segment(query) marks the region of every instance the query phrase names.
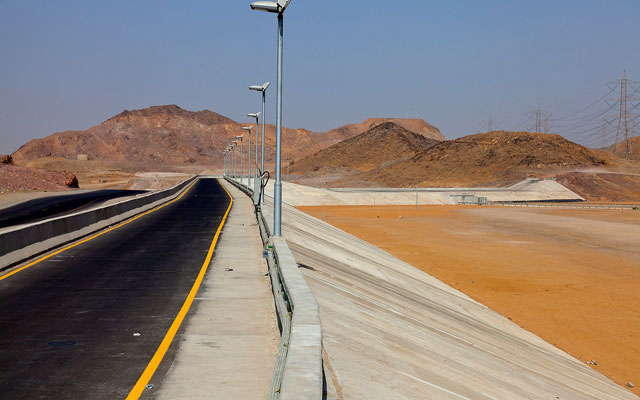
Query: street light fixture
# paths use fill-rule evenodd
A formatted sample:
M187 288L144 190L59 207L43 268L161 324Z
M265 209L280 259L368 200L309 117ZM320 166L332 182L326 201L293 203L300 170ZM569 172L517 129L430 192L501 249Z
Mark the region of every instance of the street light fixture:
M253 10L270 12L278 14L278 39L277 62L277 79L276 130L276 178L274 186L274 236L281 236L281 220L282 198L281 165L281 148L282 114L282 91L283 83L282 79L283 71L283 14L291 0L278 0L276 1L255 1L250 5Z
M250 189L251 185L251 131L253 127L249 126L250 127L243 127L243 130L246 130L248 133L248 168L247 181L247 185ZM256 151L257 149L257 137L256 139Z
M284 12L291 0L279 0L277 1L256 1L251 3L251 8L254 10L278 13L280 14Z
M240 167L239 183L242 184L243 174L243 136L245 135L240 135L235 137L240 140Z
M270 82L266 82L262 85L255 85L249 86L249 90L260 91L262 94L262 129L261 142L262 146L261 153L261 166L260 168L263 173L265 169L264 162L265 137L265 126L266 120L265 122L266 92L267 88L270 86Z

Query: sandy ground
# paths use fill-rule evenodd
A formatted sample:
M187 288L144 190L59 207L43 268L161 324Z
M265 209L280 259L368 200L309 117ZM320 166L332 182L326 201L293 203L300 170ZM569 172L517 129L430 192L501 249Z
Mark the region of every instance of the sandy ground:
M633 382L635 394L640 394L640 253L637 248L640 238L640 212L612 210L559 210L449 206L422 206L416 211L415 207L323 206L298 208L386 250L488 306L580 360L597 362L591 366L621 385Z

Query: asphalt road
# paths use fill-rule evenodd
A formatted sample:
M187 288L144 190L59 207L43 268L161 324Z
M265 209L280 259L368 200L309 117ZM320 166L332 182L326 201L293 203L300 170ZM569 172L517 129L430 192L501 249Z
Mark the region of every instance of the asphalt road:
M154 354L184 302L194 283L230 201L229 196L215 179L201 179L178 201L105 234L61 253L0 281L0 399L117 399L126 397L137 381ZM166 369L175 348L175 343L170 348L154 379ZM148 389L144 396L148 396L154 389Z
M139 190L110 190L106 189L87 192L77 193L73 193L66 195L49 196L23 202L13 206L0 210L0 228L21 224L34 222L87 208L108 200L121 197L132 196L147 192Z

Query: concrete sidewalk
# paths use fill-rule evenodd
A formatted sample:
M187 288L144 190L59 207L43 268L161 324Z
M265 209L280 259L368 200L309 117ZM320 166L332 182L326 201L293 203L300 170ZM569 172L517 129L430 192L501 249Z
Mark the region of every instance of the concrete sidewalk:
M266 263L262 258L262 245L252 203L248 197L228 183L221 181L233 197L234 202L207 274L189 315L186 327L174 341L180 344L175 358L155 397L161 399L266 399L272 375L280 337L277 325L273 299Z

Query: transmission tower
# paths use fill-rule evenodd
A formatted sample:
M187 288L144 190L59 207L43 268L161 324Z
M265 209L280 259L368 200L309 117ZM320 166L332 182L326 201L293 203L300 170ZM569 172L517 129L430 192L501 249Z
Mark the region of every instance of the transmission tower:
M615 152L622 136L624 136L624 140L626 144L626 154L631 155L631 146L630 139L633 127L637 124L632 121L636 116L629 112L629 103L632 103L632 108L636 108L639 104L633 105L633 101L639 101L637 97L632 96L639 90L635 86L640 84L640 82L638 82L627 79L626 74L626 70L624 70L622 77L618 82L609 82L608 85L618 85L620 88L619 111L618 122L615 142L614 145L614 152ZM632 95L629 94L629 87L632 91Z
M542 110L539 103L537 109L533 112L527 114L528 119L532 119L535 115L535 127L533 131L539 133L549 133L551 129L550 118L552 114L546 111Z
M491 115L489 115L489 119L478 124L477 128L478 132L484 132L489 133L494 131L497 129L501 129L501 123L493 119Z

